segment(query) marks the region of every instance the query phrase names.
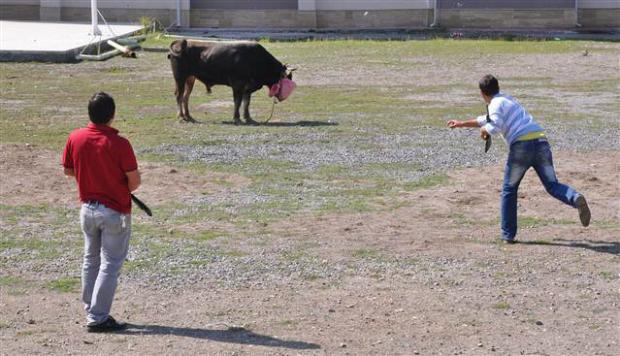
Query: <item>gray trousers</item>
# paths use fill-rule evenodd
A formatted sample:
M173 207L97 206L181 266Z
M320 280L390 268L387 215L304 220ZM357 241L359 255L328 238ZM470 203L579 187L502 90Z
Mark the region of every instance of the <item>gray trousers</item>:
M103 322L108 318L113 300L121 267L126 257L131 233L131 215L125 215L96 202L82 204L80 215L81 225L85 237L83 266L82 273L82 298L87 315L87 325L95 325Z

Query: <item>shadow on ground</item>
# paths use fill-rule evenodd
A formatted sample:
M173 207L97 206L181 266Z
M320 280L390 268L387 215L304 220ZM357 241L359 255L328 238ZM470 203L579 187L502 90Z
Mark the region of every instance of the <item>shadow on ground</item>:
M258 334L240 327L231 327L225 330L209 329L176 327L156 325L147 325L127 324L128 328L121 334L130 335L170 335L188 337L199 339L206 339L214 341L241 344L274 347L278 347L301 350L306 349L320 349L320 345L301 341L282 340L266 335Z
M298 121L294 122L258 122L256 126L279 127L293 127L297 126L302 127L307 127L330 126L337 126L339 123L328 121ZM235 125L234 121L223 121L222 124L229 125ZM240 125L246 125L245 123Z
M608 253L614 255L620 255L620 242L607 242L587 240L575 240L555 239L552 241L517 241L518 244L527 245L535 245L552 246L565 247L580 248L590 250L595 252L604 253Z

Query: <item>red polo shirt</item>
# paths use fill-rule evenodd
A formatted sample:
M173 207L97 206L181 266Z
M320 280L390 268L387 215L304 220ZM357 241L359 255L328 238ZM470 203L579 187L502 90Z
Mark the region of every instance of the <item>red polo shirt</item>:
M97 201L109 208L128 215L131 211L131 200L126 173L138 169L137 162L131 145L128 140L118 135L118 130L106 125L90 123L87 127L75 130L69 135L63 154L63 167L74 170L78 186L80 199L82 202Z

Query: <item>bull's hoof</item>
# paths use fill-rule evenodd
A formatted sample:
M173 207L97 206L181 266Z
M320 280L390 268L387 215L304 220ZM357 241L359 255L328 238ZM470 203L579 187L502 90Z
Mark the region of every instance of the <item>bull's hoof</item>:
M234 125L241 125L242 123L242 121L238 118L234 118L234 122L233 120Z
M259 124L258 122L250 118L246 118L245 121L246 121L246 125L258 126Z
M197 123L197 121L191 117L182 117L179 121L182 123Z

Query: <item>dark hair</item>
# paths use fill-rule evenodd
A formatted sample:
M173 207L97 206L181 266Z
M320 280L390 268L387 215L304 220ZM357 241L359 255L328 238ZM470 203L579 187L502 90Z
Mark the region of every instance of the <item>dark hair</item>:
M499 86L497 78L496 78L492 75L488 74L481 78L479 82L479 87L482 92L486 95L491 97L499 93Z
M105 92L98 92L93 95L89 101L88 106L88 110L90 121L96 124L106 124L114 117L115 111L115 104L113 98Z

